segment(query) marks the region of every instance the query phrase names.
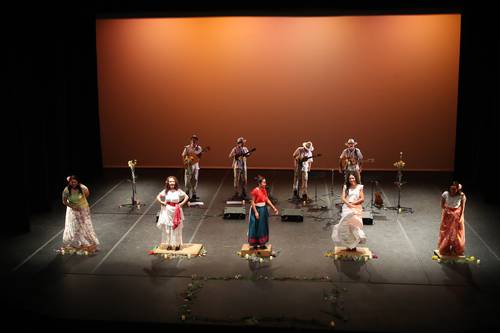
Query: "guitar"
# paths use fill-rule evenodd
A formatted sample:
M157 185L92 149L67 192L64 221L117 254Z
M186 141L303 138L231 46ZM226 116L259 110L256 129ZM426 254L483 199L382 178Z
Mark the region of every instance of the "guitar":
M235 159L239 159L241 157L248 157L252 152L256 151L256 148L253 148L248 151L249 152L244 153L240 153L235 155L234 158Z
M323 155L320 153L316 154L314 154L308 157L300 158L302 159L297 159L298 164L300 165L305 162L314 157L320 157Z
M210 147L208 146L204 148L203 148L201 152L198 154L187 154L183 159L183 163L185 168L197 163L201 160L200 159L199 155L210 150Z
M342 170L347 170L349 166L357 165L359 162L354 158L350 158L346 157L342 159ZM372 158L368 158L370 159L365 159L360 161L360 162L365 163L374 163L376 159Z
M381 192L376 192L374 194L375 196L374 205L378 208L384 207L382 206L384 205Z
M297 171L300 172L302 168L302 163L303 163L314 157L320 157L323 155L320 153L316 154L313 154L312 156L301 158L295 159L297 163L296 162L296 166L295 166Z

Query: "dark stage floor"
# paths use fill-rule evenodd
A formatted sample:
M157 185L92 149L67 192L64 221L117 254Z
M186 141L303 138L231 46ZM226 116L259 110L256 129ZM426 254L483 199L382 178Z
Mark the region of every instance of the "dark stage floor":
M450 173L405 173L408 183L403 186L401 205L413 207L414 213L397 214L394 210L374 209L374 225L366 225L367 245L378 257L365 263L335 261L323 254L332 249L331 228L339 219L340 176L335 174L333 188L331 172L313 171L310 176L310 196L317 199L317 206L327 206L326 210L304 209L304 223L282 222L278 216L270 219L270 242L279 253L271 262L253 263L235 255L246 240L247 220L226 220L222 218L225 202L233 194L231 170L201 170L198 194L206 206L185 209L186 219L183 236L185 242L203 243L208 255L200 258L163 260L146 252L158 243L161 235L155 224L155 215L159 208L153 199L162 188L165 177L172 173L182 179L182 170L138 170L137 197L146 203L140 210L118 208L120 204L130 202L131 184L127 181L128 169L105 170L103 178L84 182L91 190L90 200L93 223L101 243L101 250L93 257L56 255L55 249L61 245L65 207L55 201L52 212L33 216L31 233L10 238L2 242L3 295L11 311L6 314L12 319L29 319L38 324L85 325L127 325L131 327L199 325L209 324L230 329L234 326L315 330L330 329L333 320L336 330L357 331L466 331L499 329L497 305L500 287L500 243L499 208L484 202L481 196L464 190L468 196L466 211L466 254L480 258L480 264L443 264L431 259L436 245L440 220L440 195L450 181ZM287 200L291 195L292 171L260 171L269 181L279 209L295 207ZM372 180L379 180L385 204L392 207L396 202L395 172L367 172L364 177L366 199L365 206L370 206ZM250 170L249 180L258 173Z

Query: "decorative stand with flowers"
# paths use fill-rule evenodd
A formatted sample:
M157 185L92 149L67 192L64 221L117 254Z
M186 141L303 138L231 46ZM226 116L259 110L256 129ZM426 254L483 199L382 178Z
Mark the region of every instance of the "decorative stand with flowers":
M400 157L399 161L398 161L393 164L397 169L397 180L393 183L397 186L398 190L398 199L397 206L389 207L385 207L388 209L396 210L398 214L404 212L406 212L413 213L413 209L409 207L403 207L400 205L401 191L401 187L407 183L402 181L402 171L405 165L405 163L402 158L404 153L400 152Z
M137 160L133 159L128 161L128 165L131 170L131 174L132 192L131 203L127 204L121 204L120 207L130 207L140 209L142 204L143 205L145 204L136 199L135 194L136 196L136 182L135 167L137 163Z

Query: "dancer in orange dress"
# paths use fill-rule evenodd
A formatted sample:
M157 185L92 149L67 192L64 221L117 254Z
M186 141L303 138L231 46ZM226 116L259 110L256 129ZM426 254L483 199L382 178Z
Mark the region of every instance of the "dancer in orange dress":
M460 256L464 255L465 245L464 211L466 201L466 197L462 190L462 185L455 181L450 186L448 191L443 192L441 201L442 213L438 244L439 253L442 255L451 255Z

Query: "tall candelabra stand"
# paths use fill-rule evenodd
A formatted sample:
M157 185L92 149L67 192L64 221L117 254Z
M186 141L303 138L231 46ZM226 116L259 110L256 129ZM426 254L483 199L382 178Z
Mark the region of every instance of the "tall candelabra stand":
M128 165L131 171L131 178L132 190L131 203L123 204L122 204L118 207L130 207L140 209L141 205L145 205L143 203L136 199L136 180L137 178L135 174L135 167L137 163L137 160L130 160L129 162L128 160Z
M399 161L398 161L393 164L397 169L397 179L394 183L396 186L398 190L398 197L397 206L387 207L386 206L387 209L396 210L398 214L405 212L413 213L413 209L409 207L403 207L400 205L401 199L401 189L403 185L407 183L402 180L403 175L402 171L403 167L404 169L405 163L402 158L403 158L403 154L404 153L400 152L400 157Z

